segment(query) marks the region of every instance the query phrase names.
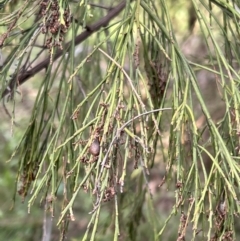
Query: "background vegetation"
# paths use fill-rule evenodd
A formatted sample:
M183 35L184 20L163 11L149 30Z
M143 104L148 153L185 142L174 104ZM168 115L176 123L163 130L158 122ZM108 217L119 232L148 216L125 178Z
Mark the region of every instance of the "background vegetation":
M238 240L239 235L239 144L240 129L239 108L240 101L239 88L239 32L240 2L221 0L164 1L140 0L132 1L44 0L38 1L6 0L0 2L1 92L1 113L0 140L1 160L0 240L7 240L147 240Z

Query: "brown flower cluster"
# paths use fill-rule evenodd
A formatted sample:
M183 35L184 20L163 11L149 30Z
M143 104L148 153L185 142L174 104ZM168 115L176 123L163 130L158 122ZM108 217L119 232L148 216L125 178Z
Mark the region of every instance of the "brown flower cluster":
M114 187L110 187L106 189L104 195L103 201L105 202L110 201L113 197L114 199L114 197L116 193Z
M59 47L61 50L63 45L64 36L68 29L70 25L70 20L71 20L69 7L64 8L59 6L59 4L57 0L46 0L41 2L40 7L40 15L44 20L42 26L42 33L45 34L49 34L50 36L46 41L45 45L50 49L53 47Z

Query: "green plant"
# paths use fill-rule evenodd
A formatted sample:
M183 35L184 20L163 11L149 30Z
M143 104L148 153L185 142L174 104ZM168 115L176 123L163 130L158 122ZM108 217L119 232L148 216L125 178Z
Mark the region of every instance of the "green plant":
M0 38L0 44L6 57L1 69L1 94L3 101L12 100L11 121L15 123L16 98L23 84L35 75L37 93L27 128L11 157L18 157L17 191L24 200L29 195L28 205L29 213L36 200L43 203L52 216L59 216L60 239L64 240L70 220L75 221L74 206L83 190L92 202L91 215L82 240L94 240L100 237L99 230L111 240L118 240L120 234L127 240L136 240L141 239L138 228L141 222L149 221L145 228L152 231L143 239L159 240L165 234L170 221L177 216L179 227L174 239L181 240L188 238L195 240L235 240L236 236L234 215L239 213L238 197L239 193L239 103L239 19L240 13L238 1L212 1L196 0L179 2L191 18L189 30L198 32L206 49L206 56L196 59L186 56L179 43L177 27L181 24L171 19L175 10L175 1L154 1L150 0L124 1L117 3L108 1L105 6L87 1L45 0L43 1L14 1L20 5L15 5L6 1L1 4L6 14L1 16L0 25L6 27ZM160 186L165 185L175 194L175 200L169 216L162 225L156 210L150 186L149 173L159 167L166 169L160 175L163 179ZM201 70L213 73L224 108L221 119L216 122L205 100L196 75ZM102 218L107 211L100 212L107 206L112 214L105 222ZM199 117L205 118L205 124L197 125ZM93 142L99 146L96 151L92 151ZM133 172L138 168L140 172Z

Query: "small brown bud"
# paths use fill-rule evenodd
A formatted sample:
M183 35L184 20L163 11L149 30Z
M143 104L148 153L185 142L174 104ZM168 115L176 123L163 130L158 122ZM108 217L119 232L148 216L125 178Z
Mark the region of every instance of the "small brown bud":
M98 156L100 151L100 144L98 138L94 139L90 147L89 148L89 152L94 156Z

